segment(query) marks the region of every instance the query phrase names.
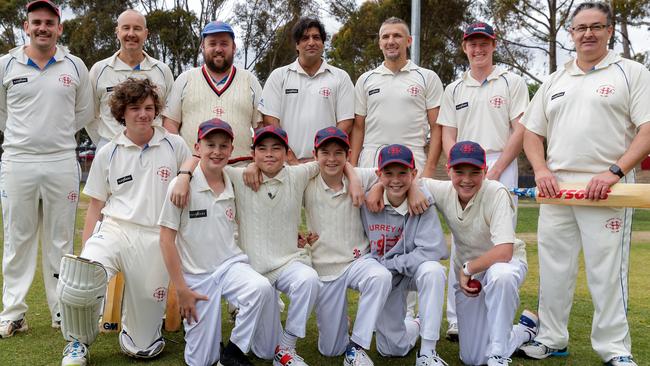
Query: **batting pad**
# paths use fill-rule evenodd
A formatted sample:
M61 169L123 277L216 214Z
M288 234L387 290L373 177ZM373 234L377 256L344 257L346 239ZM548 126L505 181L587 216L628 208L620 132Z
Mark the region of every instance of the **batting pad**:
M61 261L57 292L62 318L61 328L64 338L69 341L77 340L87 345L93 344L99 332L98 322L101 312L102 303L106 292L107 280L107 273L105 269L100 263L72 255L65 255Z

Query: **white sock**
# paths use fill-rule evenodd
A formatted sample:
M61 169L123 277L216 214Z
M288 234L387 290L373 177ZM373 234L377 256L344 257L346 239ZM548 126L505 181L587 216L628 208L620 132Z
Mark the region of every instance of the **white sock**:
M285 330L282 335L280 343L281 348L288 349L295 349L297 340L297 336L294 335Z
M424 339L422 337L421 342L420 355L430 355L435 354L436 342L437 341Z

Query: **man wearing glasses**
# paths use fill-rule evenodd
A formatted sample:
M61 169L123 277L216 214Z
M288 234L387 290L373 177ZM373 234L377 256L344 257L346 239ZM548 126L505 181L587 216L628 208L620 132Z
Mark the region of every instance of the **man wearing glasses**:
M585 2L574 10L570 31L576 50L576 57L555 73L540 88L521 119L527 130L524 135L524 149L533 168L538 189L546 196L553 196L559 191L558 182L585 182L588 199L595 200L605 198L610 187L617 182L634 183L634 168L650 151L650 104L646 101L650 92L650 73L643 65L624 59L606 48L613 31L610 6L601 2ZM594 308L591 338L592 347L607 365L637 366L631 355L630 329L626 317L628 293L627 282L632 213L632 209L599 207L580 207L541 205L538 232L540 286L539 293L539 333L535 339L520 348L527 356L538 359L566 355L569 336L567 327L575 285L580 249L584 251L585 268ZM545 159L543 143L546 138L547 147Z

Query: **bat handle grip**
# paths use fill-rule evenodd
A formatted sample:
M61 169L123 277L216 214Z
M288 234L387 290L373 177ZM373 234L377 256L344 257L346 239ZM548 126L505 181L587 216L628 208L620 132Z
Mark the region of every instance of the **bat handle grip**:
M531 188L511 188L510 191L513 194L519 197L526 198L536 198L537 194L537 191L535 187Z

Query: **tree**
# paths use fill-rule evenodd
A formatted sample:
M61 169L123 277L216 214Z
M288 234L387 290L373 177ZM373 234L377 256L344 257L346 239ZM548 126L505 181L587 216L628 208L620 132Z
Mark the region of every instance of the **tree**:
M26 16L25 6L29 0L5 0L5 1L0 2L0 53L3 54L20 44L25 44L25 38L19 38L19 32L16 32L17 29L22 29Z
M650 20L647 19L650 15L650 0L610 0L610 4L613 14L613 25L617 34L620 34L620 41L623 48L622 57L630 59L634 58L632 45L628 36L629 33L628 26L643 26L650 29ZM613 49L616 42L619 38L617 35L610 39L609 48Z
M149 40L146 46L146 51L156 58L168 64L174 75L177 76L181 73L189 66L198 66L198 61L200 38L198 19L194 13L179 7L176 7L170 10L155 10L147 14L147 24L149 31Z

